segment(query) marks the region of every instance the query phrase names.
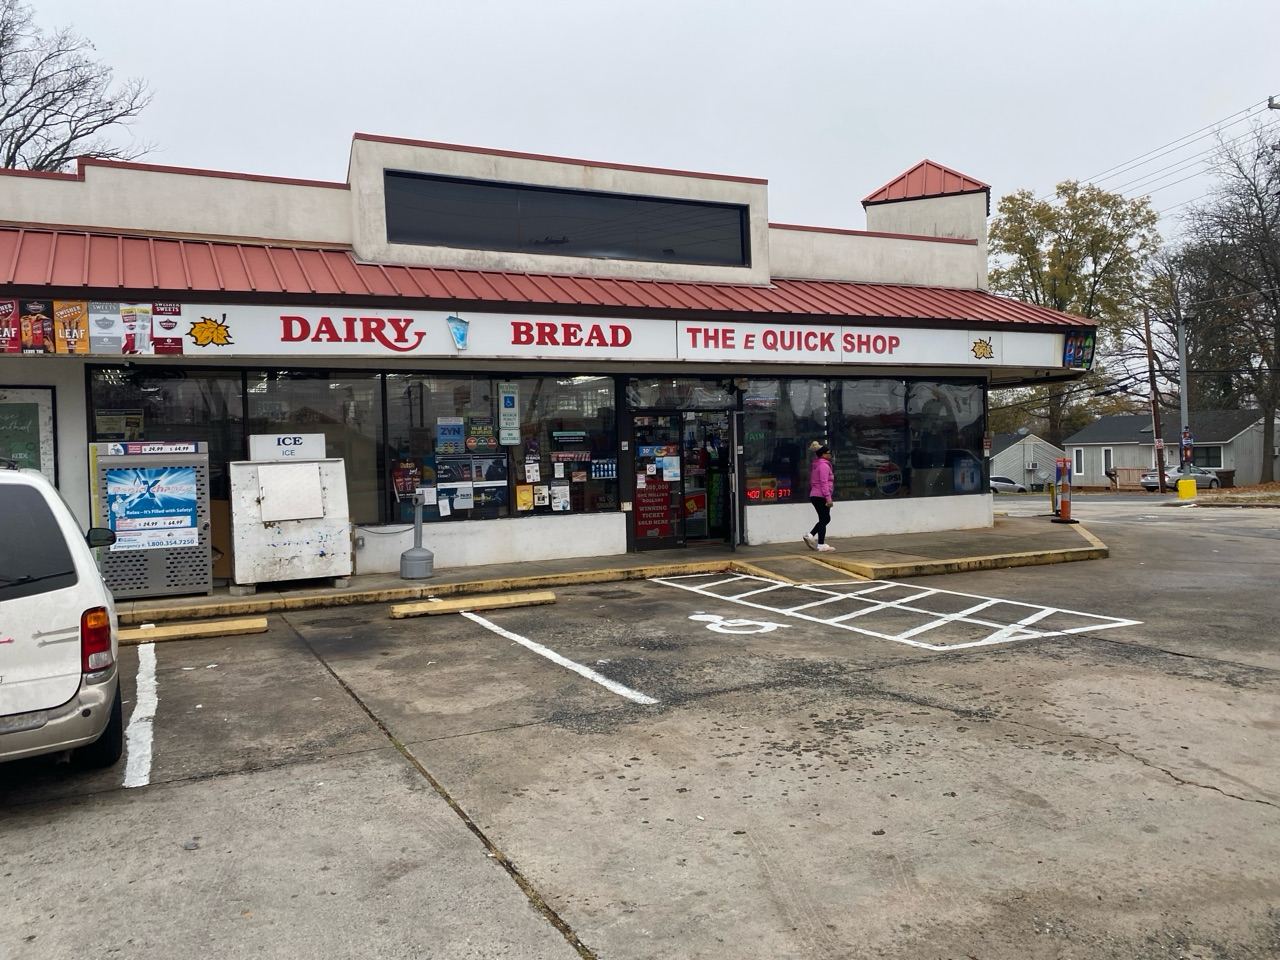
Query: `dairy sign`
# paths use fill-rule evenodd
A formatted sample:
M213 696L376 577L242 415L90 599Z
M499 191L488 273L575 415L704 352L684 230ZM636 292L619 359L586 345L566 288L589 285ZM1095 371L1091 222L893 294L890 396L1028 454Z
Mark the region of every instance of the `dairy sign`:
M485 359L580 360L842 365L847 364L1062 367L1064 334L999 331L761 322L720 322L642 318L605 318L469 313L452 321L466 323L468 335L457 340L450 330L450 313L341 307L181 304L121 306L119 315L136 317L144 306L150 318L160 317L169 343L162 351L154 326L144 351L141 338L124 333L118 340L91 335L90 352L165 353L204 357L428 358L445 357ZM116 316L93 308L88 312L103 331Z

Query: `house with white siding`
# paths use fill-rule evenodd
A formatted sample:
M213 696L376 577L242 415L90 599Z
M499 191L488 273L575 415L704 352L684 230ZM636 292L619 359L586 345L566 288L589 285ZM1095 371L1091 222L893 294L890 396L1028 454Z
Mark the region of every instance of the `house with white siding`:
M1137 487L1141 474L1154 468L1156 462L1153 424L1150 414L1105 416L1068 438L1063 444L1073 461L1073 481L1080 486L1108 486L1107 472L1114 467L1120 487ZM1242 486L1256 484L1260 480L1264 454L1277 459L1280 450L1264 451L1262 447L1264 417L1258 408L1228 411L1193 411L1189 414L1193 446L1193 464L1220 472L1224 486ZM1176 410L1162 413L1166 469L1175 469L1180 461L1180 415ZM1273 476L1280 476L1280 471L1273 469Z
M996 434L993 439L991 456L989 460L989 476L1004 476L1026 485L1029 490L1034 490L1053 480L1056 459L1068 456L1064 450L1029 432L1019 433Z

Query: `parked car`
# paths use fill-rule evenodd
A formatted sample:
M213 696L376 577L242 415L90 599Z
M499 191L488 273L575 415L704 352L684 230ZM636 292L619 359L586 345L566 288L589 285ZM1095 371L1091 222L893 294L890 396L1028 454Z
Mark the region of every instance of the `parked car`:
M1004 476L990 476L990 488L992 493L1012 492L1015 493L1025 493L1029 490L1026 485L1015 481L1011 478Z
M1190 466L1186 475L1196 480L1197 489L1217 489L1220 485L1219 478L1213 470L1195 466ZM1140 484L1148 492L1157 490L1159 486L1158 480L1159 476L1155 469L1141 475ZM1171 468L1166 470L1165 477L1165 486L1171 490L1176 490L1178 480L1184 476L1175 469Z
M123 746L123 725L117 666L118 623L112 595L102 579L91 548L114 543L114 533L97 527L84 534L54 486L41 474L0 459L0 762L68 750L78 766L107 767L120 759Z

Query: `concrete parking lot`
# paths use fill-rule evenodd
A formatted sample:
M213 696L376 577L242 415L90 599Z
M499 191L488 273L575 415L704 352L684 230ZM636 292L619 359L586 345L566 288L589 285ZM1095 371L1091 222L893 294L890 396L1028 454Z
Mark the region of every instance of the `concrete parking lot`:
M394 622L375 606L277 616L266 636L128 648L123 659L129 708L155 683L154 721L134 725L129 754L137 775L143 743L151 748L142 786L123 788L126 765L86 777L44 760L0 767L0 874L10 895L0 918L0 956L471 957L1265 958L1280 955L1280 797L1280 650L1275 629L1280 513L1264 511L1190 511L1112 502L1090 516L1113 552L1106 561L868 584L817 566L802 587L728 574L571 588L554 605Z

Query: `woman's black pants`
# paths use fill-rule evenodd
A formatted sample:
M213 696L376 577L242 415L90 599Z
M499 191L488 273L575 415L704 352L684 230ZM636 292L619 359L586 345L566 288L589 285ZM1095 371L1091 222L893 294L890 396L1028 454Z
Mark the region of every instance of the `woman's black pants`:
M819 544L825 543L826 530L831 518L830 507L824 497L811 497L810 500L817 513L818 521L809 533L815 535Z

